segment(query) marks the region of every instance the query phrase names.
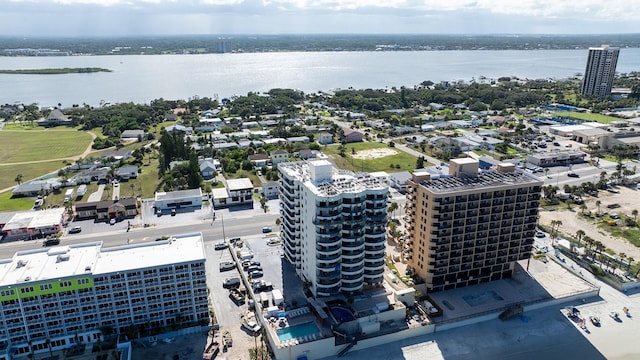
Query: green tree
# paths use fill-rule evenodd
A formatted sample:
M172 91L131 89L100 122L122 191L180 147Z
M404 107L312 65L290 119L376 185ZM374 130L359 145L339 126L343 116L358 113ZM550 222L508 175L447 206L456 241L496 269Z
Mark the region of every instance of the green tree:
M576 231L576 235L578 240L578 246L580 246L581 239L582 239L584 235L586 235L585 231L581 229L580 229Z
M17 174L14 180L14 181L18 183L19 186L22 183L23 179L23 175L21 174Z

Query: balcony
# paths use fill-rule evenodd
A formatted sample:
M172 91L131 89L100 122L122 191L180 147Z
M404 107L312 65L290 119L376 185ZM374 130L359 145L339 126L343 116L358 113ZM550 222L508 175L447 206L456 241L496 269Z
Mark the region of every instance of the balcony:
M354 283L345 283L344 280L340 289L341 291L348 292L356 292L361 290L362 288L362 282Z
M318 245L316 246L317 256L323 256L332 257L336 255L340 255L342 251L342 249L340 245L334 246L322 246Z

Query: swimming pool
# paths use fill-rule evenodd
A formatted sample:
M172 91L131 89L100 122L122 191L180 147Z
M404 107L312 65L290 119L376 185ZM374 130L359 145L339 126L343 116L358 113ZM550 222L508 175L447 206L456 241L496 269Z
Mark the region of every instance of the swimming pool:
M348 309L343 307L337 306L332 306L334 307L330 307L330 311L334 318L338 323L341 323L350 321L355 320L355 317L352 312Z
M320 332L315 322L309 322L277 330L276 332L278 336L278 338L281 342L314 334Z

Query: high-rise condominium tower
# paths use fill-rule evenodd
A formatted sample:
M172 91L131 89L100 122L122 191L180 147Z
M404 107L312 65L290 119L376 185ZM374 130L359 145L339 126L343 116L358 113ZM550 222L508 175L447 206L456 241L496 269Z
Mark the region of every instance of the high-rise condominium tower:
M330 296L341 292L349 294L361 291L364 287L380 285L383 280L385 249L385 232L388 185L368 174L357 174L345 171L335 170L328 160L311 160L306 162L279 163L278 168L281 176L280 185L281 211L281 234L284 244L285 257L294 266L299 277L308 282L311 291L317 296Z
M449 174L433 178L427 173L415 173L409 183L407 211L410 221L408 232L410 251L408 263L418 276L425 280L428 291L441 291L506 278L512 275L516 261L529 258L531 254L543 181L532 175L519 170L512 164L499 164L496 170L479 171L477 161L472 159L455 159L450 161Z
M602 99L606 98L610 95L612 86L614 81L615 73L619 52L619 48L604 45L600 47L593 47L589 48L588 57L581 91L583 95L596 96Z

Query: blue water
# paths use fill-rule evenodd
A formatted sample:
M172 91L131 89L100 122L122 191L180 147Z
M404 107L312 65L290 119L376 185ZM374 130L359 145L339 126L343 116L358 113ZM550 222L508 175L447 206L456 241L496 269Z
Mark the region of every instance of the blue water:
M86 103L97 107L101 101L146 103L161 97L168 99L186 99L195 95L224 98L237 94L244 95L251 91L264 91L274 88L294 88L309 92L339 88L382 88L394 86L412 86L426 80L434 81L462 79L466 81L483 76L489 79L504 76L517 76L521 78L565 78L584 72L588 50L577 50L423 51L401 52L294 52L188 55L162 55L38 57L12 57L0 56L0 69L60 68L65 67L101 67L114 70L108 73L50 75L22 75L0 74L0 104L18 101L25 103L37 102L42 106L54 106L61 102L62 107ZM640 69L640 48L622 48L620 53L616 71L622 73Z
M314 322L310 322L302 324L293 326L282 329L276 331L279 339L281 342L314 334L319 332L318 328Z
M331 307L330 310L335 319L340 323L351 321L355 319L354 315L347 309L340 307Z

